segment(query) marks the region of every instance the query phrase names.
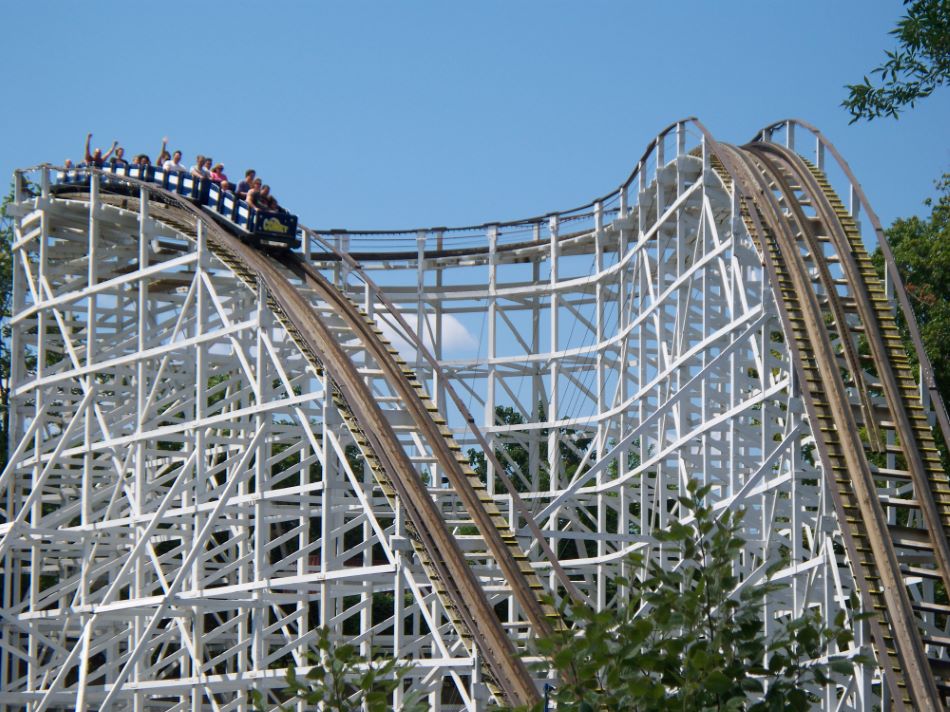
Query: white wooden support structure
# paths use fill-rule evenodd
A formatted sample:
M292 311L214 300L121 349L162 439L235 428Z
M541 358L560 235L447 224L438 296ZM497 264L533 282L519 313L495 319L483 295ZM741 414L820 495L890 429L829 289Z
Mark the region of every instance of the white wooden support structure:
M250 288L216 255L200 222L194 232L170 222L145 189L121 197L94 175L87 191L61 191L54 171L39 167L16 182L12 344L11 462L0 478L0 689L0 710L249 710L248 689L277 690L289 666L304 674L315 628L323 624L367 653L376 648L415 666L410 679L438 710L486 709L490 696L476 658L467 650L411 545L403 513L387 499L360 457L326 373L314 368L271 310L266 287ZM716 511L743 508L746 547L734 566L744 582L758 581L780 556L788 562L775 576L789 586L768 596L763 610L769 621L817 608L827 620L854 614L849 598L854 585L824 475L811 454L814 444L768 273L741 216L736 194L714 164L711 144L686 120L661 133L620 189L580 208L510 223L377 234L303 231L303 253L372 317L424 385L459 446L484 465L487 488L547 585L556 591L557 579L497 475L509 476L560 563L584 595L599 607L614 607L629 591L615 583L632 551L675 567L653 534L681 517L678 499L689 477L708 483ZM526 645L524 615L491 561L478 556L474 532L431 452L414 434L396 393L383 382L373 361L329 310L324 314L366 380L463 549L513 638ZM821 694L824 710L867 710L881 692L876 671L857 668ZM380 293L395 306L438 360L437 370L394 321ZM855 217L865 209L852 184L835 185ZM823 144L797 137L819 167L830 163ZM485 441L474 437L452 394L466 404ZM328 257L327 244L361 257L356 265ZM855 644L841 654L866 651L867 634L858 623ZM486 441L498 455L500 474L491 458L478 459ZM769 139L794 147L793 132Z

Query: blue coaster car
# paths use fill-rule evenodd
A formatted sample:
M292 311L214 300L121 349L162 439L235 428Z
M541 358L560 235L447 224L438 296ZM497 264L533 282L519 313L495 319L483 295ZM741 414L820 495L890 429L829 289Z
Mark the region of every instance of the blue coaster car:
M110 174L126 176L158 185L163 189L185 197L212 214L218 222L254 246L269 249L288 250L298 247L300 243L297 237L297 216L284 212L266 212L253 209L245 202L206 178L196 178L187 173L162 170L151 166L119 165L111 164L103 167L102 186L104 190L126 193L133 189L129 184L110 178ZM57 186L89 186L89 173L84 166L57 173Z

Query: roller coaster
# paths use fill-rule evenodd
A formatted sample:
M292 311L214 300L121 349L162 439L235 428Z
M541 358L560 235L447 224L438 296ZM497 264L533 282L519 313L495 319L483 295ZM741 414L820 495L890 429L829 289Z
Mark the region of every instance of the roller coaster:
M812 611L851 626L855 640L832 655L853 665L814 693L822 710L939 710L950 702L950 488L939 450L950 441L950 424L884 233L845 160L817 129L797 119L773 123L742 147L718 142L696 118L669 125L651 142L621 187L579 208L509 222L382 232L313 229L282 217L283 242L238 200L177 177L91 168L69 171L44 165L15 173L14 218L10 461L0 477L0 708L7 710L250 710L252 689L276 709L288 667L306 675L316 628L323 625L367 654L379 650L412 666L391 704L398 709L408 688L423 692L434 711L537 703L554 674L531 642L564 626L555 603L566 597L610 609L628 596L632 551L671 568L679 563L655 535L685 516L678 499L690 478L710 485L715 512L743 508L746 546L734 564L742 588L772 576L784 585L765 600L763 615L770 623ZM916 348L910 361L897 327L904 322ZM883 280L867 252L877 245L884 259Z

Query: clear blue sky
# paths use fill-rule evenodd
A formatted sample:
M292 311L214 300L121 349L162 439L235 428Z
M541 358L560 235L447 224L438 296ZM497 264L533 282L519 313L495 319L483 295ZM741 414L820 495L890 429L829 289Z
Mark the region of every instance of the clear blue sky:
M887 33L904 9L899 0L768 2L499 1L459 2L44 2L4 2L0 50L4 67L0 173L9 175L13 168L80 157L85 132L93 130L97 146L119 139L129 153L146 152L155 158L163 134L192 161L197 151L212 155L234 179L251 165L271 184L280 201L313 227L404 228L512 219L576 206L615 187L626 176L650 139L676 118L697 114L720 141L744 142L762 125L793 115L818 124L851 163L883 221L920 212L936 178L950 167L950 90L945 89L902 118L848 126L843 87L876 66L893 43Z

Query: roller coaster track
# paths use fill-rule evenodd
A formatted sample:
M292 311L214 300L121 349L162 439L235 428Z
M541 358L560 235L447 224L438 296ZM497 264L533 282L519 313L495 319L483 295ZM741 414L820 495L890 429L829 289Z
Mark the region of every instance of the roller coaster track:
M797 365L822 464L834 479L835 502L859 585L864 609L870 612L873 636L897 709L939 710L950 702L950 637L932 633L936 620L950 615L950 604L922 600L913 593L921 580L937 581L950 592L950 480L945 473L889 301L852 218L820 170L789 149L765 140L740 148L719 144L713 159L725 184L738 184L746 226L757 241L773 279L792 345L798 354ZM895 456L899 466L889 468L878 463L888 455ZM937 396L938 417L946 414ZM832 275L832 265L840 265L839 276Z
M263 284L273 312L315 369L327 372L335 386L333 398L384 495L395 509L398 503L407 514L411 542L447 612L467 645L478 650L486 668L486 681L497 696L512 705L533 704L539 700L537 688L474 575L463 552L391 427L350 358L338 344L346 338L320 314L308 297L311 292L330 305L330 311L343 318L352 333L363 342L397 388L418 427L432 449L470 515L470 524L478 528L487 549L474 558L494 556L537 636L545 637L562 624L552 605L542 602L543 586L478 476L473 471L423 387L373 321L311 266L295 255L272 256L251 248L179 196L142 183L149 193L152 217L197 241L199 223L206 232L210 250L252 290ZM290 283L295 277L302 286Z
M746 224L759 243L775 282L775 287L798 356L797 366L820 457L834 484L835 500L865 609L871 613L873 637L898 709L939 710L946 704L950 683L947 655L950 638L931 634L934 616L947 616L950 606L913 599L921 578L938 582L950 591L950 489L887 298L853 222L819 170L788 149L764 141L737 148L720 145L719 156L730 175L740 185ZM897 467L881 467L882 452L896 456ZM839 265L842 277L834 278L830 265ZM895 482L901 494L893 496Z
M438 236L435 251L420 237L415 251L349 249L347 241L334 242L334 235L301 227L305 254L261 252L237 238L235 231L182 197L134 178L109 176L93 170L91 188L73 185L63 203L74 197L78 202L56 213L66 261L82 241L69 242L68 237L88 231L90 245L94 245L100 203L116 208L111 245L127 250L125 230L139 211L140 258L118 259L108 272L113 298L124 299L121 287L139 278L139 311L144 311L149 289L177 289L190 273L193 285L212 278L202 273L187 241L197 244L196 255L213 254L227 269L213 268L225 289L234 283L232 276L257 297L260 314L269 310L289 338L283 356L325 385L326 394L311 390L329 408L322 414L325 440L333 439L341 421L360 453L366 491L351 483L358 496L383 495L363 508L392 514L392 529L366 541L383 541L395 551L406 538L416 563L393 565L395 571L421 568L431 587L431 594L412 589L419 608L437 604L444 617L421 615L414 620L427 620L434 641L446 619L453 628L455 650L436 665L456 665L462 649L472 664L470 680L461 682L456 667L438 674L455 676L457 690L483 679L498 701L514 706L538 703L538 667L530 671L523 657L530 639L545 636L564 625L545 595L537 570L550 574L548 587L554 595L594 598L574 584L596 588L599 606L608 605L610 576L623 572L622 554L644 542L650 547L651 527L663 528L675 514L675 482L661 479L661 464L630 464L626 451L645 437L656 417L655 443L668 454L655 457L675 460L676 478L696 475L688 467L700 467L705 478L708 461L732 459L729 472L718 480L726 506L742 506L742 498L759 486L776 461L766 450L768 439L738 435L736 429L705 438L707 419L721 421L743 411L741 380L749 369L741 359L727 380L692 374L714 372L745 339L762 339L745 354L760 349L761 372L774 371L749 389L762 398L745 413L747 426L765 431L765 397L771 397L776 412L784 405L789 412L771 416L772 441L789 448L789 481L809 482L821 472L833 505L815 505L838 522L832 551L824 550L834 572L850 567L849 578L834 594L840 609L852 609L846 600L849 589L857 593L880 669L882 686L864 698L855 692L854 681L837 686L841 699L825 698L826 709L838 709L879 695L900 710L936 710L946 708L950 699L950 487L935 443L950 439L950 426L889 249L882 240L889 283L882 284L869 258L853 210L846 209L825 176L821 150L832 152L869 214L863 195L842 159L814 128L798 122L818 140L815 165L794 152L792 139L783 147L773 136L797 123L788 121L765 129L752 143L739 147L717 143L698 121L689 120L669 126L652 142L621 189L566 214L454 229L491 236L487 245L444 249L439 227L430 230ZM557 472L550 470L550 492L531 492L533 509L523 502L497 455L503 440L481 433L464 401L449 384L457 375L430 353L421 334L413 334L396 303L412 291L378 287L363 265L389 261L419 262L419 290L425 286L423 263L496 265L534 262L534 281L539 280L539 262L551 260L551 279L535 302L535 322L542 309L549 309L553 321L549 371L538 366L532 378L549 378L556 404L558 361L568 353L577 359L568 377L588 387L577 375L581 368L598 369L594 423L617 418L620 424L596 426L602 438L596 454L602 459L586 472L580 465L569 483L557 482ZM149 706L149 692L140 676L151 675L146 642L176 631L157 632L161 621L176 618L174 598L197 554L180 555L162 550L152 556L168 556L167 569L176 571L170 584L158 578L121 603L116 598L125 595L119 583L165 520L163 508L142 518L149 523L134 539L134 550L108 544L123 560L118 569L100 553L98 571L110 571L109 591L95 589L96 572L78 574L58 587L45 590L32 563L40 553L22 554L19 572L28 571L34 588L29 603L11 603L12 587L3 588L6 631L27 630L23 635L3 633L0 644L24 659L37 650L48 650L33 663L37 672L21 673L28 668L14 659L0 674L14 680L35 711L70 703L84 709L94 704L106 709L132 696ZM59 446L51 435L42 441L36 423L23 428L23 441L13 455L23 460L20 490L10 489L11 508L0 532L0 562L10 562L13 547L41 552L40 537L60 526L70 530L78 510L65 506L46 523L43 500L28 491L57 460ZM220 709L214 695L236 690L227 676L241 671L240 660L219 667L216 660L243 655L240 645L246 644L246 618L217 619L224 632L212 653L189 653L195 661L191 681L172 680L166 689L189 689L192 706ZM86 700L85 666L105 649L90 637L99 616L107 617L113 604L135 612L137 628L113 650L108 673L100 673L89 686L97 697ZM21 333L43 334L51 322L42 316L43 303L67 304L99 289L94 266L83 276L81 266L65 269L59 295L47 286L48 300L34 284L33 312L19 315ZM46 379L59 384L66 400L76 394L83 400L62 407L64 413L75 412L75 423L96 394L75 384L82 365L74 352L72 370L39 372L32 386L22 388L22 402L36 397L36 420L56 404L40 392ZM597 350L558 345L558 309L573 309L596 336ZM55 633L44 639L43 628L28 628L32 616L58 621L68 597L85 586L93 603L62 623L62 647ZM599 310L605 293L617 300L619 316L614 334L605 329L606 314L586 315L582 298L572 304L558 295L569 290L595 298ZM571 578L553 552L574 534L598 542L597 557L579 548ZM594 254L594 278L559 278L554 267L560 255L575 258ZM306 637L284 632L285 638L272 645L273 657L253 662L256 675L287 663L278 658L295 646L305 645ZM162 411L156 408L151 415L151 461L146 443L137 457L151 468L162 460ZM703 305L691 305L700 272L718 261L737 265L735 273L722 268L723 285L708 285L702 276ZM919 386L900 340L895 315L901 309L916 346L921 373ZM498 292L489 289L490 298L531 301L535 285L517 275ZM362 553L363 571L373 568L375 551L341 545L340 560L320 570L339 573ZM466 437L483 451L493 482L487 483L473 471L460 445ZM556 459L558 438L553 423L562 416L570 429L573 415L553 408L550 422L534 424L545 439L548 455ZM667 442L668 431L677 438L720 450L716 455L695 457ZM93 306L81 317L55 315L61 331L79 333L92 322ZM309 553L317 546L309 533L299 551L278 554L282 573ZM286 589L306 623L310 579ZM31 219L33 234L45 235L43 205L49 194L49 169L45 167L46 195L37 199ZM416 355L415 366L409 365L380 326L395 327L396 338L406 338ZM178 254L172 257L144 240L145 234L166 236L175 233ZM757 274L741 297L724 295L728 279L742 280L742 269ZM786 615L809 605L808 594L793 603L777 598L767 614ZM768 553L747 555L742 575L759 575ZM577 512L597 521L597 529L568 531ZM156 305L185 314L189 300L180 294ZM293 516L310 528L315 518L324 522L331 499L325 499L318 514ZM611 381L602 370L617 367L616 398L612 403L603 395ZM707 241L702 220L718 221L722 233ZM255 570L253 583L268 586L267 572L278 570L276 565ZM637 397L624 390L628 383L623 370L639 370L631 380L642 393ZM365 589L364 605L373 605L375 591L404 590L394 586ZM173 491L161 480L152 494L171 502ZM433 651L414 649L401 652L414 661L438 654ZM594 227L559 231L573 219L588 220ZM484 400L488 429L494 424L494 398ZM274 435L286 439L313 434L304 427ZM464 421L472 436L450 428L446 417ZM423 683L434 697L443 693L436 676ZM283 517L270 551L280 547L290 534L281 529ZM669 348L674 356L645 356L651 343L655 349ZM743 445L756 450L741 464L734 463ZM194 382L202 388L208 383L206 373L196 366ZM701 143L691 150L687 147L686 132L701 136ZM86 369L109 368L108 353L102 366L87 356ZM676 137L676 158L664 156L664 147ZM605 207L611 204L617 220L604 226ZM616 250L616 263L603 265L604 250ZM102 515L109 527L119 527L119 514ZM702 404L686 416L675 408L687 409L690 398ZM750 297L763 301L737 309L734 304ZM721 411L710 411L706 397L720 400ZM394 629L413 619L392 614ZM285 625L291 615L275 611L274 621ZM550 241L540 240L541 225L550 225ZM51 433L67 426L53 414ZM602 543L615 533L619 543L608 550ZM185 648L189 642L182 623L175 619ZM554 512L565 505L576 508L558 519ZM381 630L361 622L361 636ZM354 596L343 586L333 594L341 599ZM229 441L233 449L248 444L240 436ZM760 533L763 553L775 544ZM511 236L503 245L497 242L499 228ZM654 456L646 445L638 453L644 461ZM132 339L122 331L121 348L130 348ZM241 474L243 463L218 472ZM500 498L493 490L498 481L508 490ZM21 536L28 518L34 539ZM165 703L159 690L149 710ZM616 520L607 528L607 501ZM144 256L150 249L159 257L153 265ZM832 585L825 581L825 614ZM362 289L366 302L361 308L354 300ZM632 190L638 190L635 208L628 205ZM499 618L498 607L504 601L508 618ZM420 299L417 313L422 324L426 316ZM163 226L160 231L145 226L151 219ZM789 524L790 540L803 534ZM145 350L146 338L138 334L138 350ZM297 384L311 376L292 372ZM35 438L33 460L24 455ZM867 642L862 639L847 654L859 651ZM475 693L463 704L475 710ZM432 375L432 391L427 393L426 372ZM243 627L240 633L229 632L225 624ZM643 484L625 489L639 474ZM248 369L234 380L254 378ZM171 389L170 399L189 399ZM80 464L94 462L91 457L78 455ZM22 654L14 643L29 640ZM788 394L788 402L779 402L776 392ZM255 513L255 522L267 521L266 514ZM204 422L196 404L193 420ZM19 253L25 264L30 258L25 248ZM211 420L226 423L224 411ZM777 485L773 484L776 502L782 503ZM67 475L82 468L67 464ZM519 236L534 230L533 241ZM736 228L729 227L723 215L729 215ZM197 615L195 637L203 624ZM822 527L820 514L812 536ZM209 673L222 674L209 684ZM930 427L934 415L940 432ZM532 390L532 407L540 401ZM232 573L229 559L221 567ZM215 584L224 588L226 574ZM185 463L186 450L176 460ZM208 466L218 466L214 454ZM13 479L5 472L4 486ZM86 415L87 434L93 430ZM103 440L117 439L103 432ZM226 546L212 539L210 546ZM163 280L148 281L160 273ZM218 332L233 328L225 323ZM156 469L156 479L166 476ZM648 162L655 161L652 175Z

